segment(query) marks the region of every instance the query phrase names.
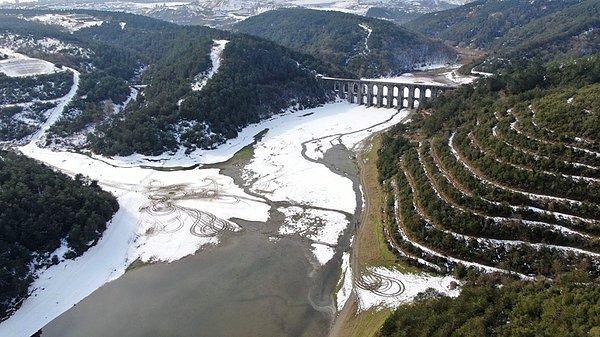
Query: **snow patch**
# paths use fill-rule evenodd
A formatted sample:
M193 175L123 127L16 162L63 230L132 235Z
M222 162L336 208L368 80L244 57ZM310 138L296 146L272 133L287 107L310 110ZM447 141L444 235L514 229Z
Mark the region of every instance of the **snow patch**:
M10 77L22 77L55 73L59 70L51 63L43 60L28 58L21 54L20 57L10 58L4 60L0 60L0 72L1 72Z
M335 174L323 165L306 159L302 156L303 144L308 148L310 143L318 142L320 146L318 152L323 153L336 144L342 143L347 147L351 148L372 133L395 124L407 115L407 111L398 112L393 109L379 109L353 105L346 102L340 102L319 108L302 111L301 120L296 113L277 117L263 124L269 131L255 147L253 160L245 167L243 175L246 181L250 182L251 189L276 201L289 201L308 206L325 206L330 209L353 213L356 207L356 202L350 179Z
M446 296L453 297L457 297L460 293L459 281L449 276L443 277L431 276L424 274L410 274L402 273L395 269L390 269L382 267L369 268L368 272L389 282L388 287L374 291L364 289L360 287L355 288L358 297L359 311L364 311L373 308L379 309L386 308L397 308L402 304L412 302L417 295L426 291L432 289Z
M365 49L363 53L364 55L370 54L370 50L368 45L369 39L372 33L372 30L368 25L364 24L359 24L358 26L363 29L367 32L367 35L365 39Z
M59 26L64 28L71 33L77 31L81 29L86 28L102 25L104 21L94 18L90 16L78 14L45 14L32 17L26 19L44 24L51 25Z
M221 59L223 51L226 45L230 41L224 40L214 40L214 46L212 47L210 56L212 64L211 68L208 72L200 74L196 76L196 81L192 85L192 91L200 91L213 76L217 73L221 63Z
M421 293L432 289L445 296L456 297L460 294L460 282L451 276L442 277L423 274L415 274L403 273L395 269L390 269L383 267L369 267L362 274L353 273L350 263L350 253L344 253L342 257L342 271L341 286L336 295L336 305L338 311L342 310L349 298L354 295L358 303L358 312L371 309L396 308L402 304L411 302ZM353 280L354 276L358 280Z
M341 281L342 285L336 295L336 300L337 310L341 311L349 298L352 294L353 287L352 280L352 269L350 263L350 254L345 252L342 257L342 266L341 264L342 274Z
M469 84L474 82L477 78L476 76L467 76L459 74L456 70L452 70L452 71L444 73L444 77L449 80L455 83L460 84Z
M449 64L447 63L430 63L432 64L428 64L419 66L412 68L416 71L428 71L432 70L441 69L448 67Z
M339 237L346 228L349 223L345 215L337 212L309 209L304 209L300 207L278 208L285 216L284 224L279 229L279 235L299 235L313 242L313 253L321 265L327 263L333 256L335 252L333 248L337 245Z

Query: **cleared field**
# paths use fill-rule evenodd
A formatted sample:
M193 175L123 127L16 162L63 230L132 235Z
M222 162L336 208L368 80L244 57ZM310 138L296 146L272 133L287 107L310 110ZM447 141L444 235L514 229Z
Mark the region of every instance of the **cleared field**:
M0 61L0 72L5 74L11 77L18 77L38 75L54 73L57 69L52 63L45 61L37 59L25 58L19 58L15 59L9 59Z

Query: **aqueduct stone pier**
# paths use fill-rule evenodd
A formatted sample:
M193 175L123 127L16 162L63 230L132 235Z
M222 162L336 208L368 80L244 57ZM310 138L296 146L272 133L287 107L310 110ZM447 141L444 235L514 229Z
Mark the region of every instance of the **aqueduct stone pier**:
M428 83L408 82L369 80L364 80L324 77L318 77L323 81L330 83L333 87L334 92L341 98L360 105L390 108L407 108L412 109L418 107L420 102L429 99L437 97L445 92L446 90L456 88L456 85Z

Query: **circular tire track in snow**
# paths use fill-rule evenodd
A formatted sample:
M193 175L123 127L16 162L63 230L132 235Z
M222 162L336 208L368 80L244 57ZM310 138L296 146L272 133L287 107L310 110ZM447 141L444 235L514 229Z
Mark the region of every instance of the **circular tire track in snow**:
M395 297L401 295L405 290L405 286L401 281L379 273L367 269L358 277L355 278L354 282L356 287L373 293L382 297Z
M150 181L145 189L149 192L150 205L140 208L140 212L145 212L149 219L145 221L151 225L145 235L150 236L175 233L183 228L186 221L192 221L189 231L193 236L202 237L212 237L223 231L235 231L239 228L229 221L221 219L210 213L195 209L177 205L173 200L182 199L199 199L220 200L223 198L219 194L219 185L214 179L206 178L202 181L206 184L198 187L189 188L185 185L173 185L165 186L162 182L154 180ZM240 202L239 198L226 196L223 200L234 204Z
M194 223L190 228L190 233L195 236L202 237L209 237L214 236L220 232L225 231L235 231L237 228L229 221L218 218L214 215L210 213L194 209L179 207L179 209L187 213L190 217L194 219Z

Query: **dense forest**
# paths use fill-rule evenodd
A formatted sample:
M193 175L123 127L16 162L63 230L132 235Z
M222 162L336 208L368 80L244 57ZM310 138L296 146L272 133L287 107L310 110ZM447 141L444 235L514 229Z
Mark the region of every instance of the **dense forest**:
M320 59L329 61L362 77L379 77L400 74L425 64L454 62L455 58L454 51L442 44L402 28L388 21L332 11L321 11L305 9L279 9L258 15L236 24L233 28L239 31L269 39L279 44L314 56Z
M0 228L0 289L0 319L11 308L27 295L27 290L33 279L35 270L58 262L64 258L71 258L81 255L100 238L108 222L119 207L115 198L107 192L102 191L95 181L91 181L79 175L72 179L35 161L14 153L2 151L0 155ZM50 255L63 244L67 244L68 250L64 256Z
M395 189L404 188L415 197L416 212L408 202L403 223L417 231L421 217L427 222L439 223L441 231L413 233L437 247L434 234L447 241L447 230L474 238L506 239L574 247L598 252L597 240L585 239L583 235L599 235L595 225L600 216L598 185L600 174L600 163L594 155L584 151L596 151L598 119L597 84L600 79L600 60L597 56L568 64L541 66L535 63L516 65L502 76L481 80L477 87L465 86L423 108L431 113L415 117L408 136L420 142L404 141L405 130L397 129L386 136L388 144L380 154L378 165L382 182L394 181ZM488 245L478 248L497 252L480 254L474 248L455 250L461 257L523 273L551 276L558 273L538 263L522 265L520 261L530 259L527 246L518 246L521 256L512 255L509 247L496 248ZM574 233L552 230L554 225L574 229ZM570 219L556 216L553 212L582 216ZM530 252L539 259L546 249L537 248ZM531 198L527 193L551 196L555 198ZM518 219L535 222L536 226L523 226ZM448 245L443 248L451 252L461 246ZM495 217L505 217L508 221L498 224ZM553 260L562 258L549 250ZM567 267L573 257L567 256L565 262ZM573 123L563 123L565 119L573 119ZM486 260L485 256L495 256L494 260ZM541 210L532 213L529 207ZM494 184L481 184L491 180ZM590 272L598 272L594 267Z
M544 336L585 337L600 336L600 287L593 284L585 274L570 274L555 282L531 282L509 281L499 282L488 277L476 279L465 286L458 298L437 297L433 294L424 295L413 304L402 306L388 318L379 335L383 337L421 337L464 336L475 337Z
M292 106L299 108L314 107L332 99L316 79L316 69L323 69L318 61L263 40L241 36L232 36L223 53L223 60L219 71L201 91L192 91L190 84L196 72L192 71L176 77L171 69L185 69L186 58L174 51L172 58L182 61L171 62L167 57L163 67L148 71L149 85L143 98L120 115L125 118L115 118L112 122L100 125L96 134L91 136L92 149L100 153L128 155L134 152L149 154L159 154L182 145L191 150L198 148L211 148L227 139L235 137L241 128ZM180 137L181 144L176 140Z
M73 77L71 71L60 71L52 74L23 77L10 77L0 72L0 105L13 104L34 101L42 101L55 99L66 95L73 85Z

